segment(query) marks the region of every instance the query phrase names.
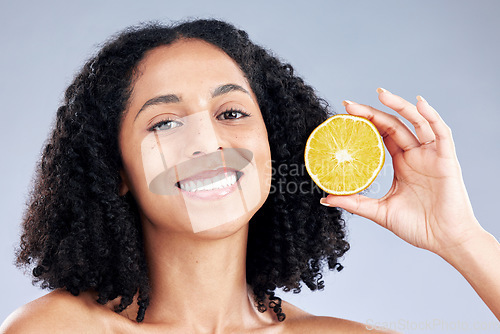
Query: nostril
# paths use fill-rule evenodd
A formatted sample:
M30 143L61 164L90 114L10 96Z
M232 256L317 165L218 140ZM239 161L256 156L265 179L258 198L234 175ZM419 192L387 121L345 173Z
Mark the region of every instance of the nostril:
M197 150L199 151L194 151L192 154L192 156L201 155L199 154L204 154L203 151L201 151ZM219 147L215 150L217 151L221 151L224 149L221 147Z

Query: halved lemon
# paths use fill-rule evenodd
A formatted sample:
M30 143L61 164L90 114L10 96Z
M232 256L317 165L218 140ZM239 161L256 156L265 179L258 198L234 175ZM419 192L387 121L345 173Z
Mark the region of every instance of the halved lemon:
M370 186L383 167L385 154L382 138L374 124L365 118L346 114L340 114L331 117L317 127L308 138L305 149L305 166L313 181L322 189L328 193L336 195L349 195L357 193Z

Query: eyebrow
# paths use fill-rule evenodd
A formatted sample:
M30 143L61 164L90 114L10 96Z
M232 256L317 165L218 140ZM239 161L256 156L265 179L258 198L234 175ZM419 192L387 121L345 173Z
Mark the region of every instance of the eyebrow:
M246 89L239 85L235 84L226 84L221 86L220 86L215 89L212 94L212 98L225 94L226 94L232 91L239 91L247 94L251 96L249 92Z
M163 95L157 96L148 100L140 109L133 120L135 121L141 112L151 106L155 105L175 103L178 103L182 101L180 97L174 94ZM214 98L228 93L234 91L239 91L251 96L251 95L246 89L239 85L235 84L225 84L218 87L212 92L211 97Z
M181 102L181 100L177 95L173 94L167 94L169 95L164 95L158 96L148 100L140 109L136 115L134 119L134 121L135 121L141 112L146 109L150 106L162 104L176 103Z

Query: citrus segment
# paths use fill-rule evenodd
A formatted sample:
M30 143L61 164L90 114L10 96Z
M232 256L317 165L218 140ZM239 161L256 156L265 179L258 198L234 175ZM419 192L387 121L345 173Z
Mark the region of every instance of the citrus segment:
M305 163L307 171L315 183L326 192L336 195L348 195L357 193L367 188L375 179L384 164L385 154L382 138L373 123L364 118L346 114L340 114L329 118L315 129L308 138L305 149Z

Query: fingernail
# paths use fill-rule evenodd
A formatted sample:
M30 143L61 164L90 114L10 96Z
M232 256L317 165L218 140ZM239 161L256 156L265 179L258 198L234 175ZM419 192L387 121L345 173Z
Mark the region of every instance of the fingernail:
M416 97L418 101L428 102L421 96L419 95Z
M387 92L385 93L390 93L389 91L383 88L379 87L379 89L378 87L376 91L380 94L381 93Z
M345 100L341 103L345 106L354 104L355 103L349 100Z
M321 204L325 206L329 207L331 206L327 201L326 203L326 198L321 198L320 200L320 204Z

